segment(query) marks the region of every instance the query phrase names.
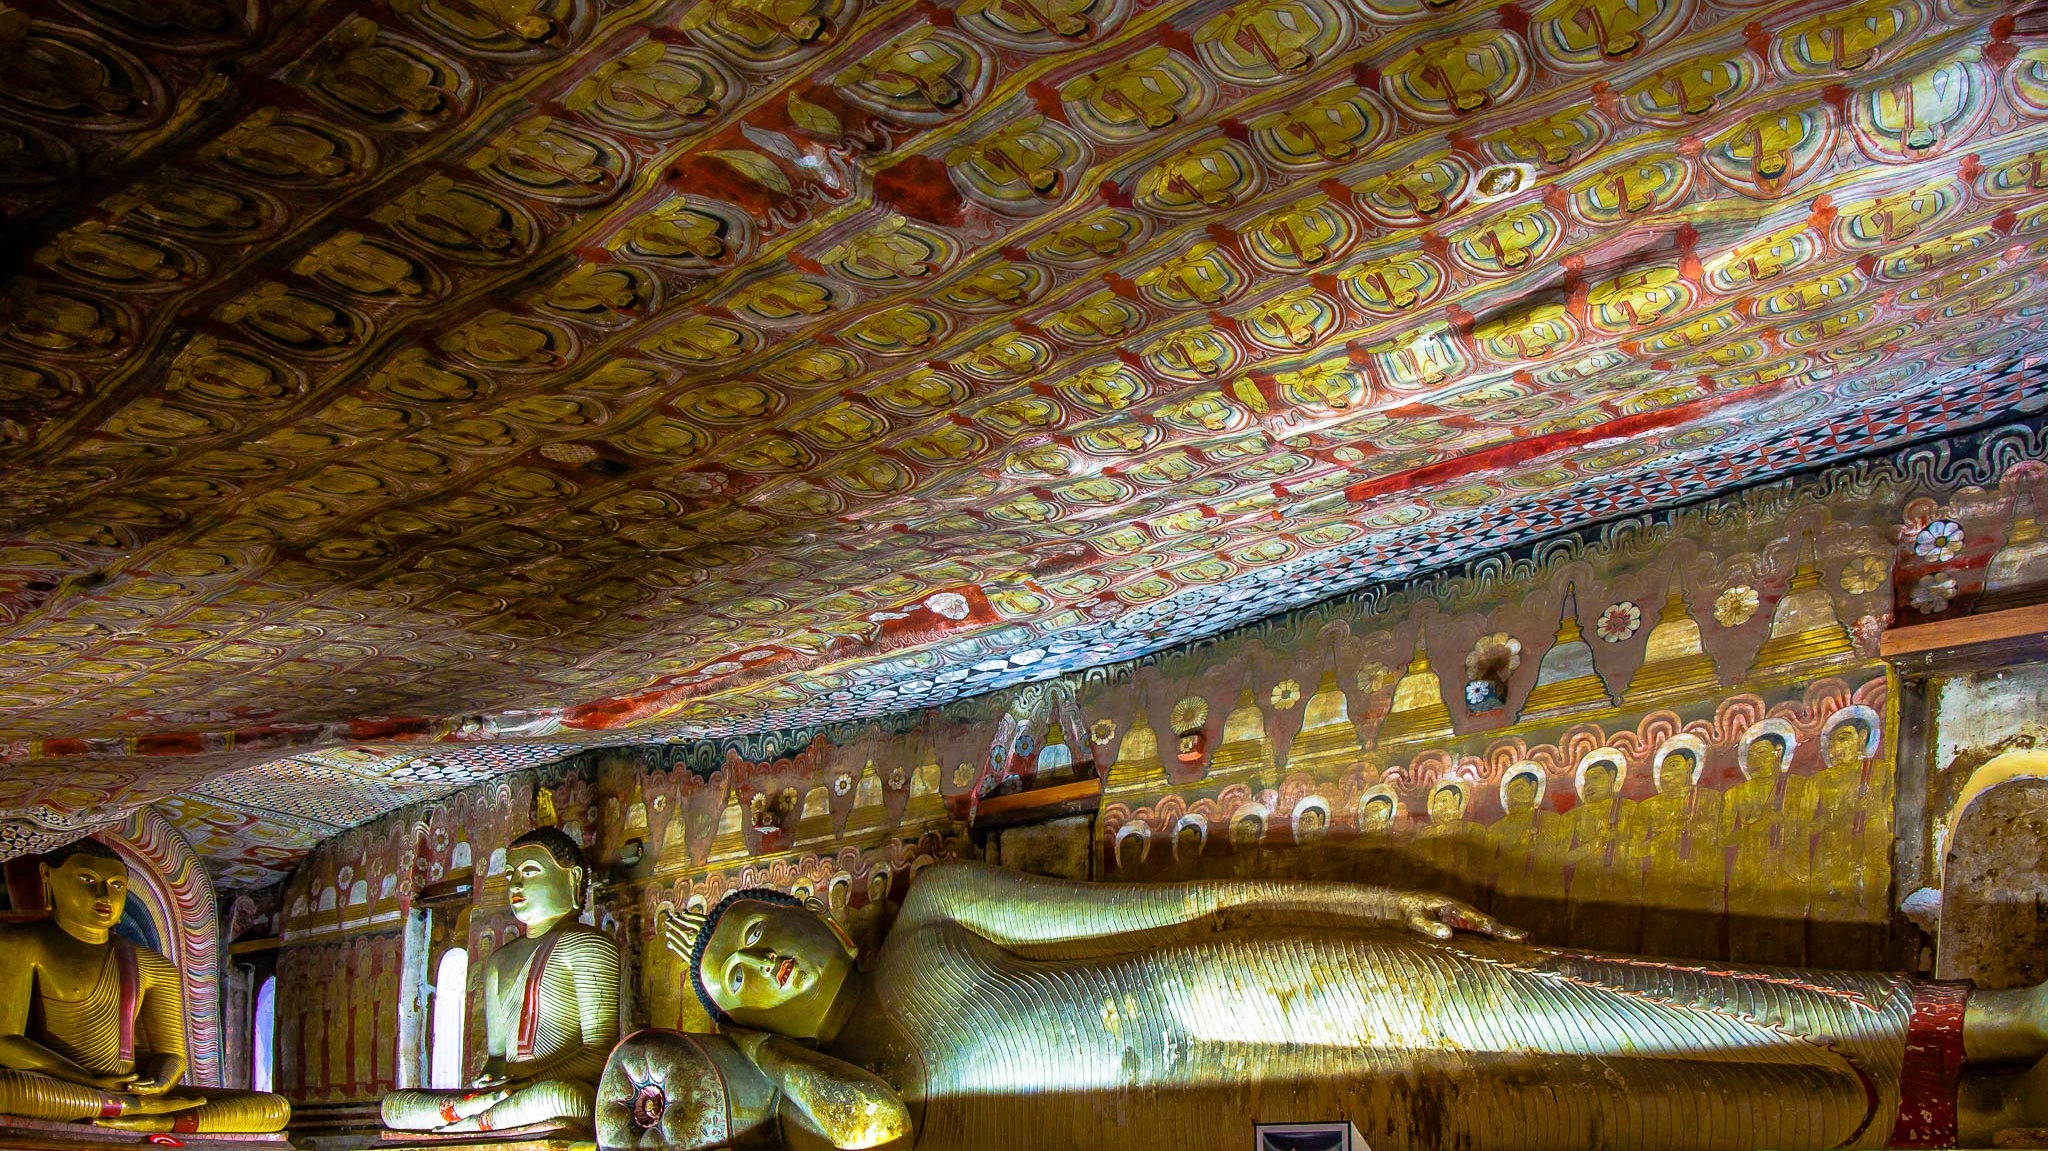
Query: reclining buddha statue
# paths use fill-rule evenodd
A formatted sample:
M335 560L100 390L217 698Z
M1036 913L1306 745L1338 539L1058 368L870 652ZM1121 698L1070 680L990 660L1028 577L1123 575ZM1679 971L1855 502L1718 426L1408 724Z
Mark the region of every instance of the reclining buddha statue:
M1238 1151L1259 1123L1350 1121L1374 1150L1548 1151L1883 1147L1988 1146L1995 1131L2040 1125L2048 1083L2032 1065L2048 1053L2048 997L2041 988L1991 993L1879 974L1676 963L1548 949L1454 899L1345 884L1253 881L1108 886L1033 877L978 864L948 863L924 871L870 964L817 912L775 891L738 890L700 916L671 917L663 928L722 1035L643 1032L619 1046L600 1086L597 1138L606 1149L753 1145L970 1151L1153 1146Z
M455 1134L498 1131L543 1124L588 1126L592 1119L596 1081L619 1034L620 959L617 945L604 934L577 921L587 870L579 846L562 831L544 826L514 839L507 852L507 893L513 915L524 928L523 936L499 948L489 958L482 980L488 1054L481 1073L466 1090L399 1089L382 1099L382 1120L387 1129Z
M128 897L129 871L119 854L89 838L52 852L39 867L53 913L49 919L0 927L0 1125L9 1116L48 1121L82 1121L140 1132L267 1133L282 1130L291 1117L288 1101L272 1093L179 1086L187 1070L186 1015L179 973L163 955L114 934Z

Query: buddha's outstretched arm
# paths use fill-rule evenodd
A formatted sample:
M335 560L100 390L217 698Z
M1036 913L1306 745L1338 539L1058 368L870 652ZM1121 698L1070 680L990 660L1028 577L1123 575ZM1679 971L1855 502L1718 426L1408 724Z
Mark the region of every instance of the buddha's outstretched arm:
M1360 922L1404 927L1434 938L1449 938L1456 928L1509 939L1524 939L1527 933L1503 924L1460 901L1443 896L1348 883L1276 880L1223 880L1168 884L1096 884L1032 876L984 864L961 862L930 867L914 884L895 930L936 922L952 922L1018 953L1070 950L1060 945L1130 937L1231 912L1270 913L1289 917Z
M910 1133L909 1111L894 1090L877 1076L851 1064L766 1033L736 1030L730 1033L735 1044L779 1089L783 1100L796 1112L791 1117L841 1151L859 1151L889 1143Z

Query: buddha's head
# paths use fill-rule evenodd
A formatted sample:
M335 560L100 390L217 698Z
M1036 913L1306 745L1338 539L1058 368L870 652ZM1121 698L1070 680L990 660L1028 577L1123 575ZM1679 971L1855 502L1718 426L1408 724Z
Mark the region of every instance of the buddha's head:
M694 988L713 1020L799 1039L819 1037L855 966L856 948L839 926L802 901L773 889L745 889L728 894L703 918L690 959Z
M1466 806L1466 800L1463 787L1453 783L1446 783L1439 786L1431 792L1429 799L1429 816L1432 823L1450 823L1463 819Z
M1395 816L1394 802L1391 797L1384 795L1376 795L1367 799L1362 808L1361 815L1361 830L1365 833L1382 833L1391 830Z
M1768 778L1786 767L1785 743L1781 736L1766 734L1751 740L1747 746L1748 775L1752 778Z
M1592 803L1610 800L1617 794L1619 776L1618 769L1611 761L1601 760L1587 766L1580 789L1582 802Z
M540 827L521 835L508 847L506 860L508 901L514 916L530 934L542 932L576 911L581 905L587 870L579 845L564 833L552 827Z
M1294 836L1297 842L1304 845L1320 841L1327 831L1328 815L1324 808L1317 806L1308 806L1299 811L1295 818Z
M1668 796L1684 794L1691 785L1698 766L1698 759L1690 748L1677 748L1666 755L1658 771L1657 784L1659 793Z
M1503 806L1508 813L1513 814L1533 811L1539 799L1540 778L1532 772L1525 771L1509 776L1502 791Z
M127 865L114 850L92 839L82 839L45 858L38 871L48 892L55 922L68 934L87 942L103 942L122 917L129 884Z
M1824 754L1828 767L1840 769L1861 768L1864 756L1864 751L1870 736L1870 728L1860 719L1848 719L1838 724L1829 731L1825 740Z

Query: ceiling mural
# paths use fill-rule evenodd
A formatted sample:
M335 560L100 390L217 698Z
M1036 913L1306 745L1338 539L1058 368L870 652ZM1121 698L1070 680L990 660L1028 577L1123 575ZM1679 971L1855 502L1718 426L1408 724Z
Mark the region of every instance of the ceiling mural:
M811 0L400 0L389 7L254 0L35 0L0 8L0 196L12 269L0 305L0 806L47 829L82 826L167 794L228 824L253 791L209 780L282 755L331 754L407 741L593 740L742 732L898 711L1137 653L1378 579L1991 419L2039 399L2048 222L2048 13L1995 0L1563 0L1502 5L1420 0L961 0L960 4Z

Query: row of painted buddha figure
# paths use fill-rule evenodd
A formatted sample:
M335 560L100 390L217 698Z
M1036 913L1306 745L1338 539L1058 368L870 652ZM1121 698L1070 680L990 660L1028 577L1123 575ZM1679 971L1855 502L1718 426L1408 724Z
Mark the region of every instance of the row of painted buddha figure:
M1708 748L1698 736L1678 733L1662 743L1636 782L1621 751L1604 747L1583 755L1563 795L1537 763L1525 762L1508 770L1497 784L1498 812L1489 822L1474 818L1480 782L1459 775L1439 780L1429 789L1425 813L1411 813L1391 783L1370 787L1359 800L1356 825L1361 849L1380 851L1379 867L1392 879L1471 900L1544 939L1583 947L1769 962L1869 962L1869 936L1885 918L1890 846L1891 773L1874 769L1881 720L1870 707L1840 708L1823 726L1815 770L1793 770L1800 739L1793 725L1775 717L1751 725L1736 742L1740 779L1722 788L1707 781ZM1295 846L1313 846L1327 834L1331 816L1320 798L1298 801L1290 830ZM1263 806L1247 805L1230 814L1227 834L1239 850L1273 840ZM1136 870L1155 852L1138 825L1115 840L1114 856L1121 869ZM1205 831L1184 818L1170 849L1176 863L1204 850Z

